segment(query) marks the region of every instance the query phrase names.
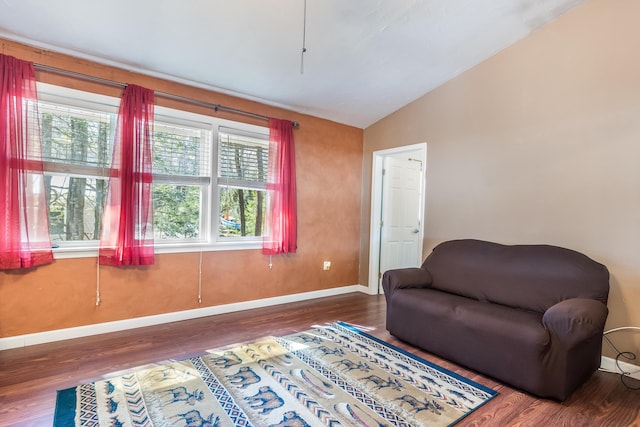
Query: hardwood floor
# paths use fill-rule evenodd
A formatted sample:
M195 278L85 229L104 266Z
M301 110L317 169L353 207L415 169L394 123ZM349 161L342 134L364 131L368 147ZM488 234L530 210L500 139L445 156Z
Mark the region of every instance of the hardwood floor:
M640 392L625 389L617 375L598 372L567 401L562 403L535 398L398 341L385 330L385 303L383 297L356 293L350 294L156 326L11 350L0 351L0 426L51 426L54 412L56 390L137 369L147 364L172 359L181 359L200 354L208 349L249 340L266 335L283 335L307 329L313 325L340 320L360 326L371 334L500 392L498 396L460 422L458 426L640 426Z

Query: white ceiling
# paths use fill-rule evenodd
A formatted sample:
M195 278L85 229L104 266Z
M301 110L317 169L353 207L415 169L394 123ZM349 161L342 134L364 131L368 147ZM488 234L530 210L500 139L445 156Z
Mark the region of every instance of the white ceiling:
M306 45L303 74L301 64L305 0L108 0L0 0L0 37L210 89L259 101L361 128L365 128L534 31L585 0L307 0Z

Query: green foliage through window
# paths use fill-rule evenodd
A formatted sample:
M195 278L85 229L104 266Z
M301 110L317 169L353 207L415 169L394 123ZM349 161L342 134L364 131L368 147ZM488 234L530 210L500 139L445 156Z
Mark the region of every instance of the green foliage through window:
M193 239L200 237L200 226L201 192L199 187L194 186L163 184L154 184L153 189L154 228L155 238L160 239Z
M231 188L221 187L219 191L220 195L220 218L219 233L221 237L258 236L262 236L264 223L265 203L265 191L237 188Z
M218 186L220 215L219 222L219 237L261 237L263 232L266 198L266 179L268 163L268 141L266 136L222 127L218 132Z
M154 236L157 244L167 243L214 242L220 238L226 241L237 239L258 241L263 232L266 207L266 178L268 162L268 129L179 111L156 107L153 140L153 182ZM100 241L103 215L107 195L117 117L117 99L43 84L46 90L41 92L39 107L41 140L46 197L49 210L49 224L51 240L62 247L77 246L82 242ZM217 138L217 159L214 155L214 134Z

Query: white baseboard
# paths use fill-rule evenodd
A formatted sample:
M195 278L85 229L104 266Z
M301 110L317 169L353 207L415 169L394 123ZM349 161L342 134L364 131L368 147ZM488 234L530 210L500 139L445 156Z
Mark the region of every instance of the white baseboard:
M615 359L603 356L602 355L600 370L607 372L615 373L620 374L622 373L618 367ZM619 362L620 368L629 373L629 377L640 380L640 366L632 364L625 362Z
M215 315L300 301L355 292L370 294L369 288L361 285L353 285L343 287L288 295L249 301L162 314L103 323L17 336L4 338L0 338L0 350L4 350L57 341L131 329Z

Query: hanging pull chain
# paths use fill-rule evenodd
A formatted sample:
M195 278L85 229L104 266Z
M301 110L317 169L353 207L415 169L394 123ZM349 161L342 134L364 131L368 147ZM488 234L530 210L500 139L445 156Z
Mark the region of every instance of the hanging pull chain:
M300 73L304 75L304 55L307 51L306 46L306 31L307 9L307 0L304 0L303 23L302 45L301 56Z
M202 256L202 251L201 249L199 256L199 264L198 285L198 303L201 304L202 302L202 260L203 254Z
M96 285L96 298L95 303L96 307L100 305L101 301L100 290L100 265L99 260L98 258L97 264Z

